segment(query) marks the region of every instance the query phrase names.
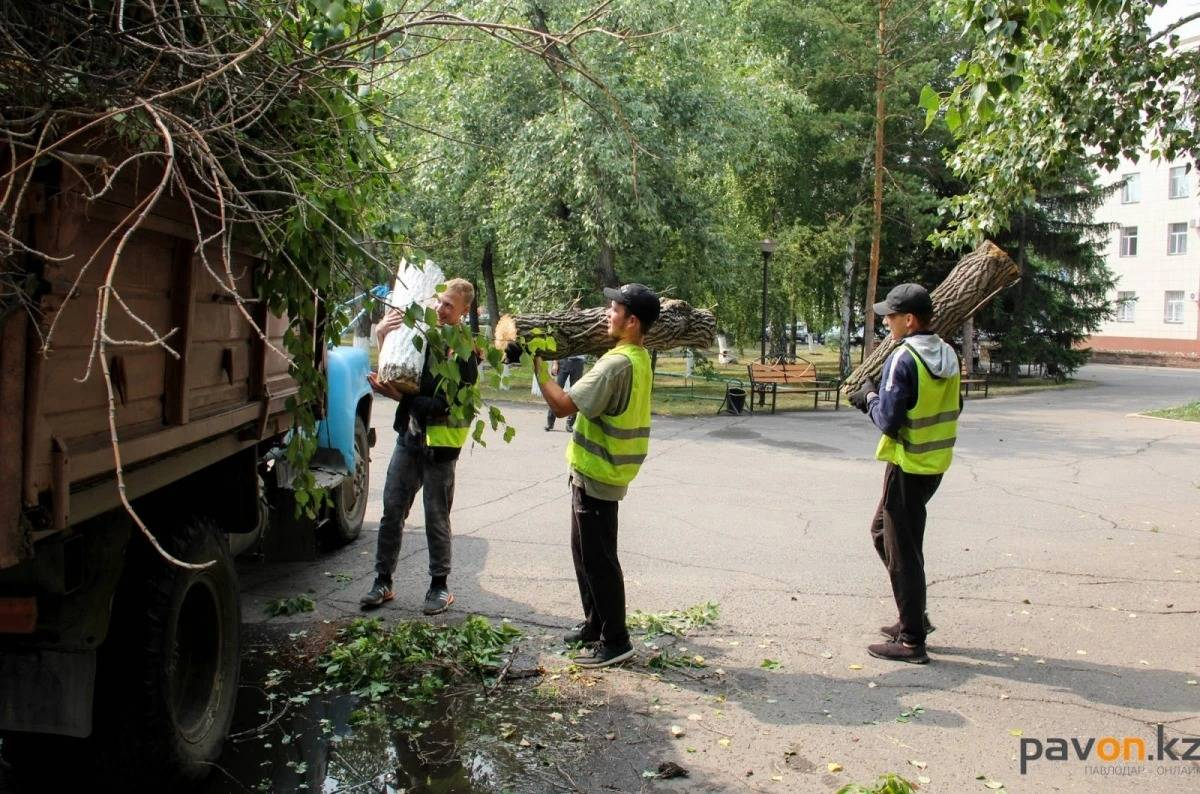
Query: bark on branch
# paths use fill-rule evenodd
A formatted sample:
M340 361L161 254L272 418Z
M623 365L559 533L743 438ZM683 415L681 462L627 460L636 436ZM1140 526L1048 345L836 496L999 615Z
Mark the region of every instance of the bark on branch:
M531 338L535 329L541 329L556 341L555 352L542 354L544 358L556 359L581 354L603 354L615 344L606 331L608 327L605 307L532 314L503 316L497 324L494 338L497 347L503 349L507 344L520 338ZM710 310L694 308L683 300L663 299L660 316L646 336L645 344L648 349L663 350L682 347L708 348L714 344L716 328L715 316Z
M940 285L931 292L934 308L931 330L944 337L953 336L965 322L1002 290L1017 282L1020 270L1007 253L989 241L985 241L973 251L963 257ZM877 380L887 357L896 346L896 342L889 336L844 380L843 391L848 395L857 390L868 376Z

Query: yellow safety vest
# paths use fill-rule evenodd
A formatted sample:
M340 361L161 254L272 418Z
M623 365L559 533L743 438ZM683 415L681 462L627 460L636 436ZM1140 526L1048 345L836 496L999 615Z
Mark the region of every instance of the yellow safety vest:
M448 417L440 420L431 420L427 423L426 432L426 447L445 447L462 448L468 439L473 417L457 420Z
M960 374L956 372L948 378L934 378L919 355L909 345L902 345L895 355L902 355L906 349L916 363L917 379L917 401L913 408L908 411L896 438L883 434L876 451L876 458L896 464L906 473L931 475L945 473L951 464L957 429L957 421L960 411Z
M609 351L605 356L624 355L632 364L632 384L628 404L621 414L614 416L603 415L592 420L581 414L576 417L573 436L566 449L566 458L571 467L587 478L613 486L626 486L635 478L648 452L651 418L651 401L652 373L649 355L644 347L623 343Z

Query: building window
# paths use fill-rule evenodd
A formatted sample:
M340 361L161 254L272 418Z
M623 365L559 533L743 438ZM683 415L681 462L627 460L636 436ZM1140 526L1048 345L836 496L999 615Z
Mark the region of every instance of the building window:
M1182 323L1184 310L1184 291L1165 291L1164 316L1164 323Z
M1119 322L1134 322L1134 311L1136 303L1136 293L1132 291L1119 291L1117 294L1117 309L1116 320Z
M1121 195L1121 200L1123 204L1134 203L1140 202L1140 173L1123 174L1123 179Z
M1127 257L1137 255L1138 231L1138 227L1133 226L1122 227L1120 231L1120 256Z
M1190 188L1188 180L1188 168L1185 166L1170 167L1169 174L1169 199L1185 198L1190 195Z
M1187 223L1170 223L1168 226L1168 254L1172 255L1187 254Z

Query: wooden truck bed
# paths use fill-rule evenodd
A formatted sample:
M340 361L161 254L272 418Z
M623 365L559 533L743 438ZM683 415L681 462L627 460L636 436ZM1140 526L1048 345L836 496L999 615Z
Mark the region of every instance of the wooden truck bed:
M29 257L25 267L40 273L44 291L36 302L42 315L36 325L29 312L17 309L3 321L0 353L0 570L28 556L35 540L118 506L106 387L93 350L99 292L118 241L128 226L120 225L158 177L157 169L148 169L141 182L122 181L101 199L88 201L82 181L69 169L61 169L35 186L36 199L23 223L27 245L48 255L44 261ZM152 335L114 300L108 325L109 337L134 344L110 344L108 359L115 395L115 417L131 499L286 430L290 422L284 403L297 390L280 349L286 321L269 315L261 303L243 305L267 332L275 351L258 336L229 292L201 260L189 211L181 200L166 195L126 245L113 284L130 311L163 336L180 355L177 360L159 346L145 344ZM234 249L232 279L240 295L252 297L256 258L249 251ZM208 247L210 266L226 277L216 242ZM52 330L48 351L43 355L42 338Z

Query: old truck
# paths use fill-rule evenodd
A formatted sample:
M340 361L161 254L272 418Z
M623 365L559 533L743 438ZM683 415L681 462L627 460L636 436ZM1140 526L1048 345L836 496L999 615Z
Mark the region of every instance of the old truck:
M124 768L158 781L197 779L207 773L229 731L238 685L241 628L239 594L229 540L264 531L264 494L286 493L288 482L275 482L279 450L294 427L288 401L298 392L281 349L287 320L270 315L263 303L233 296L253 296L260 255L233 243L229 273L219 267L219 240L204 262L192 219L181 202L166 195L126 243L112 285L130 311L113 311L109 325L107 355L113 397L106 390L93 347L98 295L115 247L149 188L130 177L99 198L90 197L75 170L51 163L36 170L18 226L30 253L3 263L28 285L26 305L9 304L0 322L0 720L3 758L18 768L64 758L61 744L89 749L89 759L122 759ZM319 480L332 489L333 501L320 528L336 543L358 535L366 503L371 399L365 351L317 344L311 352L327 373L329 386L319 437ZM178 568L153 550L122 504L117 482L116 449L132 507L165 550L185 562L213 564L202 570ZM167 338L178 359L149 340L148 326ZM313 531L302 522L279 520L280 531ZM109 437L112 410L119 443Z

